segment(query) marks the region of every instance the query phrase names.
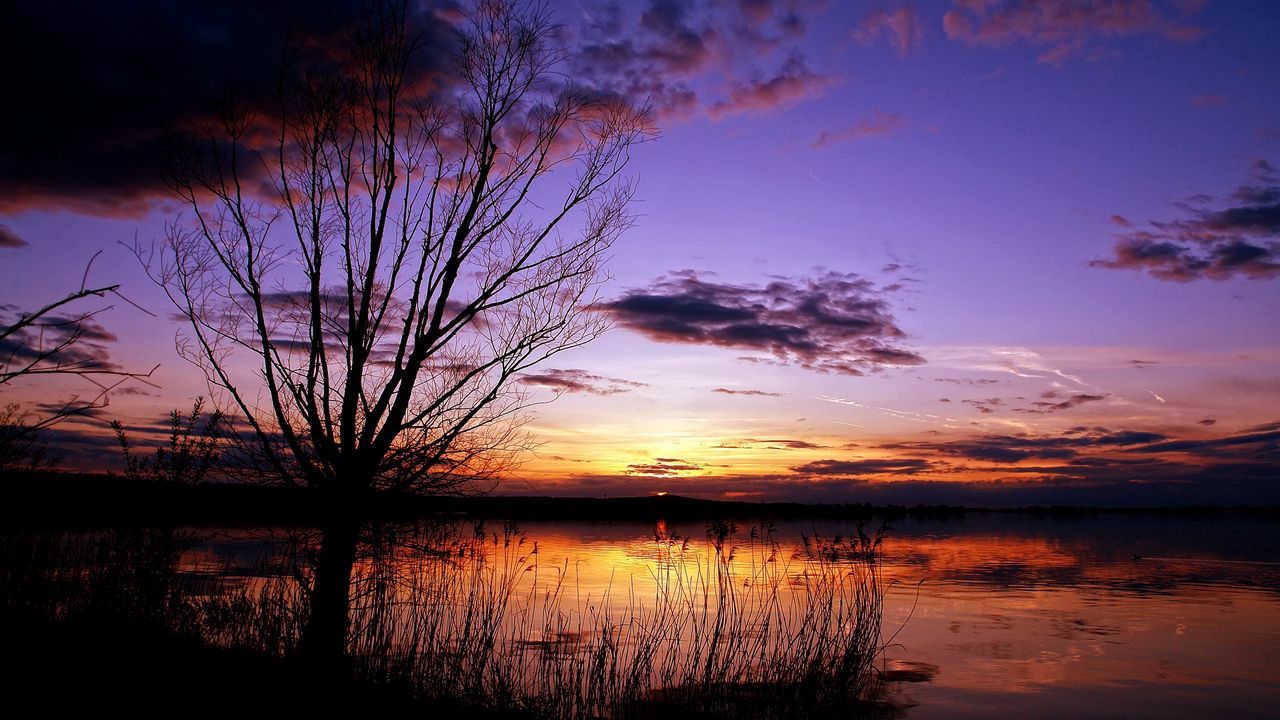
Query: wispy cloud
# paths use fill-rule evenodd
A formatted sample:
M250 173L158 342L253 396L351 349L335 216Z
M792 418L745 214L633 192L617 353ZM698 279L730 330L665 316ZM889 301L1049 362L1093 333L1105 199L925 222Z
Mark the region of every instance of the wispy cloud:
M782 397L785 393L775 392L770 392L754 389L733 389L721 387L717 387L711 392L721 394L760 397Z
M617 378L608 377L590 373L581 369L551 369L538 373L518 376L518 382L528 385L549 388L558 392L583 393L605 396L628 392L641 387L647 387L646 383Z
M900 113L884 113L876 110L871 117L857 122L840 130L832 131L823 131L811 145L815 148L822 148L834 144L858 139L888 135L893 133L900 129L906 122Z
M1161 36L1177 42L1191 42L1199 38L1201 31L1189 23L1199 9L1188 4L1174 12L1163 12L1148 0L954 0L952 9L946 12L943 19L943 28L948 38L970 45L1001 47L1020 42L1042 48L1037 60L1045 64L1059 65L1097 43L1099 39L1141 35Z
M820 449L827 447L810 441L795 439L763 439L743 438L726 441L713 447L717 449L739 449L757 446L764 446L768 449L789 450Z

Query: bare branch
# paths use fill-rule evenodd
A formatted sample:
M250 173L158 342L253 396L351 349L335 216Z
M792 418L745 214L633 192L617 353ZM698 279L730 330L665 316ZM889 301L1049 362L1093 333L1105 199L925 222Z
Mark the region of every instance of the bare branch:
M332 490L339 497L379 489L426 492L485 487L519 462L532 443L521 429L532 399L513 381L516 374L564 350L587 343L606 328L602 315L588 312L611 244L633 223L627 208L635 187L621 178L634 145L654 137L646 111L578 90L556 71L565 53L553 45L555 27L543 6L475 0L458 35L454 62L426 78L409 77L422 46L407 2L378 3L345 35L347 44L314 63L294 62L283 75L279 115L269 118L230 117L205 141L206 157L175 156L169 176L190 217L170 228L162 257L138 254L191 325L180 347L254 432L264 462L284 480ZM254 195L248 168L265 167L272 189Z

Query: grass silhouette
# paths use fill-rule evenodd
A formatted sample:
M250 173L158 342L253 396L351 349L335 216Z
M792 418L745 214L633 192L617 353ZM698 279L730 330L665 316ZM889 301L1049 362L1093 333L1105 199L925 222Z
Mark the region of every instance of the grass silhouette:
M586 591L570 563L551 564L514 524L426 523L366 528L352 582L347 651L351 681L363 687L391 688L416 702L493 716L545 718L708 717L850 717L875 711L884 588L879 572L880 533L780 541L771 526L713 522L702 539L655 534L649 549L648 575L613 581L604 590ZM203 565L179 559L190 538L136 530L82 536L44 545L35 555L46 572L24 571L7 586L12 597L25 587L50 617L98 617L113 613L221 648L290 661L306 626L313 540L305 533L277 534L257 570Z

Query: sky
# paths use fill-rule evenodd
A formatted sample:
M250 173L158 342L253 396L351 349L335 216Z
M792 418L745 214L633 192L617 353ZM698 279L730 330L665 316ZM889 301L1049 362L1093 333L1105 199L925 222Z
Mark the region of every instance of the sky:
M724 499L991 505L1260 505L1280 503L1280 118L1279 4L1184 0L967 0L894 3L775 0L600 2L551 2L565 56L561 70L578 83L651 104L661 136L633 152L636 224L614 246L601 296L613 326L607 334L518 378L536 401L528 427L538 447L497 492L617 497L665 492ZM107 407L50 429L67 468L114 467L120 463L104 423L118 418L145 440L167 416L210 390L174 349L180 323L129 247L159 240L182 211L155 169L164 129L196 118L232 87L251 105L267 95L286 38L329 38L354 8L198 2L129 4L58 3L20 8L0 34L0 51L19 102L0 124L0 308L11 318L81 286L119 284L121 296L102 301L87 349L126 369L157 370L114 391ZM6 384L0 398L34 412L93 389L75 378L43 377ZM429 63L443 53L454 12L439 4L418 9Z

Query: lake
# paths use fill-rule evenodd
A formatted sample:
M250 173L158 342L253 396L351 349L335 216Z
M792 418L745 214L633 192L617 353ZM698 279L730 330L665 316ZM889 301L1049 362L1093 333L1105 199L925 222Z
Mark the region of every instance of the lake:
M551 693L565 715L585 712L584 700L565 687L605 687L653 702L680 705L680 693L655 694L655 689L687 688L694 680L763 688L783 677L775 670L841 647L857 664L822 667L861 683L869 659L876 714L913 718L1013 717L1273 717L1280 704L1280 552L1274 516L1262 514L1106 513L1069 515L969 512L961 516L896 518L875 546L880 519L858 528L849 522L810 520L713 525L700 521L503 523L387 526L365 535L352 572L350 652L369 655L408 648L448 648L435 661L453 666L422 685L446 693L461 676L518 682L514 692ZM305 528L196 528L144 542L172 561L171 576L159 584L200 605L205 639L287 653L297 640L297 606L317 553L315 533ZM41 562L86 571L103 562L103 531L27 537ZM113 593L172 592L112 582ZM459 647L484 647L485 668ZM754 704L729 704L729 714L745 715ZM481 633L470 626L480 616L489 618ZM136 549L109 557L142 557ZM592 667L583 657L609 657ZM865 636L873 620L879 636Z

